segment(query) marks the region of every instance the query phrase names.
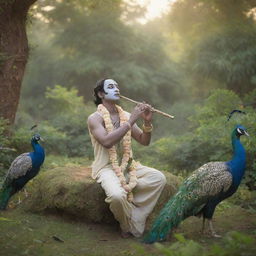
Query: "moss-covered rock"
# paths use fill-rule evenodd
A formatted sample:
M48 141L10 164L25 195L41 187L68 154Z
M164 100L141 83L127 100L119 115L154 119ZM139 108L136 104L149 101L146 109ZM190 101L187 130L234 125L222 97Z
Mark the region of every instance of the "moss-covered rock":
M114 218L107 203L105 203L105 194L99 183L91 178L91 169L86 167L58 167L51 170L41 173L33 181L29 186L29 192L30 196L25 200L23 205L27 210L35 212L53 212L66 215L85 220L89 222L100 222L111 223L115 222ZM179 183L178 177L166 172L165 173L167 180L167 184L154 210L149 219L160 210L167 201L175 192Z

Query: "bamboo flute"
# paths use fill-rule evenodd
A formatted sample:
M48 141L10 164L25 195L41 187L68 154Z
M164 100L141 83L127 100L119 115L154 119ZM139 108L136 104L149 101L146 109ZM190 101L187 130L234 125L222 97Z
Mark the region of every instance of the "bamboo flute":
M169 118L173 119L175 117L171 115L161 111L152 107L151 110L151 111L162 115ZM137 104L141 103L139 102L129 98L122 95L120 95L120 98L122 98L133 103Z

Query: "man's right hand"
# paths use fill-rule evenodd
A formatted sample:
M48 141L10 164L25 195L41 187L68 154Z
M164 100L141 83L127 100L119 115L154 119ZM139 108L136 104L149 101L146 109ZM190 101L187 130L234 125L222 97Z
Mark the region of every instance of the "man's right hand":
M137 104L131 113L129 121L131 125L132 126L141 116L147 108L147 104L142 103L138 103L140 104Z

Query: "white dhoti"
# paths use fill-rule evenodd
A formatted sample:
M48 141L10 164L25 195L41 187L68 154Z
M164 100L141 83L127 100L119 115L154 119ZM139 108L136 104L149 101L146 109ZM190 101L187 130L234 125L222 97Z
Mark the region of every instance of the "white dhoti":
M133 191L133 201L131 204L127 199L127 193L123 188L110 163L108 150L101 145L90 133L92 143L94 150L94 161L92 165L92 178L97 180L98 184L99 182L107 195L105 201L110 204L110 209L114 215L115 219L120 223L121 230L125 232L130 232L137 237L141 236L144 232L146 219L153 209L166 183L166 178L161 172L153 168L151 168L138 164L136 168L137 184Z
M114 172L111 168L111 165L109 165L100 170L97 177L97 182L101 183L101 185L105 192L107 197L106 197L105 201L110 204L110 208L115 218L120 224L122 231L127 232L131 232L134 236L139 237L143 234L145 227L146 219L153 209L166 183L166 179L164 175L158 170L141 165L138 165L136 170L138 182L136 186L133 190L133 194L134 198L132 203L128 202L127 197L127 193L122 187L118 178Z

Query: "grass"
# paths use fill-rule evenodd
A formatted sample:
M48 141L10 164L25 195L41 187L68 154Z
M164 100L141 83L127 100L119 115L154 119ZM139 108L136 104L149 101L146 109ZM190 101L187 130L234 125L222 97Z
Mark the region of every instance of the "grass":
M155 245L142 245L139 239L132 238L124 239L120 238L118 227L114 226L98 224L90 224L69 219L54 215L41 215L24 212L20 206L0 213L0 255L17 256L25 255L34 256L48 256L52 255L67 256L101 256L99 255L124 256L141 255L146 252L152 255L159 255ZM215 226L218 233L223 236L230 231L238 231L256 238L256 213L233 205L224 211L221 209L217 210L215 218ZM207 248L216 243L221 245L224 240L222 239L206 237L200 234L201 220L194 217L191 217L184 221L175 233L180 233L184 235L186 239L191 239L197 242L202 247ZM167 247L177 241L173 235L170 240L162 244ZM58 238L62 241L57 242Z
M47 155L47 156L44 163L42 167L42 171L47 170L58 167L65 167L82 166L88 166L90 165L92 161L85 157L71 157L71 158L63 156L55 155Z
M218 247L224 248L225 244L232 238L225 236L231 231L237 231L254 239L253 245L249 244L247 247L256 251L255 245L256 233L256 210L250 208L246 202L255 201L255 194L249 192L241 186L241 187L233 197L225 201L218 206L214 218L214 224L217 232L223 238L212 238L204 236L200 233L201 225L202 220L195 217L191 217L185 220L174 233L184 235L186 247L182 243L177 245L177 240L182 239L178 236L173 235L167 242L162 243L164 250L156 245L145 245L140 243L140 239L132 238L126 239L122 239L119 234L119 228L115 225L91 224L69 218L56 215L51 215L35 214L25 211L19 206L12 207L5 211L0 212L0 256L50 256L54 255L63 256L102 256L109 255L113 256L164 255L194 256L193 251L202 248L209 252L214 248L218 253L209 255L219 255L231 256L241 255L238 249L233 253L235 241L231 250L229 247L225 252ZM48 156L41 172L60 166L70 167L89 166L90 160L83 158L69 158L54 156ZM14 206L14 203L22 193L20 193L12 198L10 205ZM239 245L243 239L239 239L235 242ZM241 207L235 204L244 205L247 209ZM252 255L246 252L242 256ZM170 246L177 246L174 249ZM184 248L183 252L180 248Z
M129 244L132 241L120 239L117 227L108 226L104 226L75 222L69 219L63 219L56 216L48 216L26 213L18 209L14 209L5 212L1 214L0 225L1 233L0 235L1 247L0 255L18 255L28 255L32 256L45 255L82 255L110 255L114 249L114 255L125 255L125 250L130 250L131 248ZM61 242L54 239L53 236L54 236L65 242Z

